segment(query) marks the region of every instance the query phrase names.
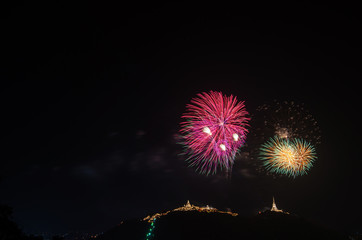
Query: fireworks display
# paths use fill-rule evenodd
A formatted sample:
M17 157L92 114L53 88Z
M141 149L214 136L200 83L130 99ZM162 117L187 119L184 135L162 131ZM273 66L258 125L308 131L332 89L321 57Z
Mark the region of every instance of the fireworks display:
M191 104L187 104L187 110L182 116L186 121L181 123L182 144L184 144L186 152L189 156L187 160L199 172L206 175L216 173L218 168L222 169L231 170L234 162L235 156L244 143L246 138L248 122L249 118L245 117L249 114L245 109L244 102L238 102L236 97L223 95L221 92L211 92L207 93L201 93L191 100Z
M273 104L265 104L258 107L255 115L253 118L254 122L252 124L254 128L254 135L258 138L260 142L264 142L275 135L281 138L295 138L304 139L315 145L321 144L321 133L317 122L314 118L305 108L303 104L298 104L292 101L288 102L289 101L280 102L274 101Z
M287 138L282 138L278 136L275 136L261 146L260 151L260 159L262 160L263 164L268 171L279 174L286 175L290 177L294 177L306 174L311 167L316 158L315 148L308 142L302 139L294 139L290 140Z
M303 104L299 104L292 101L282 101L284 102L273 101L272 103L259 106L252 116L251 127L251 135L248 141L249 158L245 160L254 166L256 171L260 173L265 173L274 177L281 176L297 177L306 174L316 159L316 152L315 147L321 143L321 133L317 122L313 116L308 111Z

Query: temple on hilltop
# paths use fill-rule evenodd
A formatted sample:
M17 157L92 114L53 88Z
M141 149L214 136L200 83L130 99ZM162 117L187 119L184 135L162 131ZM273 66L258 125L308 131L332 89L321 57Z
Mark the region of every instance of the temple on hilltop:
M197 210L198 207L193 205L191 205L189 200L186 201L188 202L184 205L180 207L173 210L174 211L190 211Z
M177 208L176 207L175 211L179 210L181 211L185 211L196 210L195 206L191 205L189 200L187 200L187 202L183 207Z
M207 205L206 207L201 207L190 204L190 202L188 199L187 202L184 206L175 209L172 211L201 211L214 212L219 211L215 208L211 207Z
M150 215L144 218L143 221L146 221L151 222L157 218L164 216L170 213L170 212L181 211L194 211L212 213L223 213L228 214L233 216L237 216L239 214L229 211L225 212L223 211L219 211L218 209L211 207L208 205L205 206L207 207L202 207L196 206L191 204L189 200L188 200L186 204L178 208L161 213L157 213L151 216Z
M284 212L284 211L277 208L274 197L273 198L272 208L269 210L272 212L278 212L282 213L289 214L288 212Z

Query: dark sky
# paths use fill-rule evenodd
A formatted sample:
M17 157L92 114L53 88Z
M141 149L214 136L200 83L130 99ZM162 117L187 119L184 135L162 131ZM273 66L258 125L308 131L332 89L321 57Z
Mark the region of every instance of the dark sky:
M158 5L89 3L46 2L1 6L1 63L0 67L1 91L1 162L0 202L13 207L15 220L26 233L79 231L96 232L107 230L122 220L143 217L150 213L176 208L188 200L199 205L209 204L220 209L230 208L247 217L270 205L273 194L280 208L296 213L319 224L351 232L362 231L361 183L360 124L361 36L361 18L358 6L346 5L319 5L296 3L292 5L197 5L178 3ZM258 105L276 100L292 100L304 104L318 121L322 134L322 144L317 147L318 159L308 175L294 179L269 177L255 172L237 161L231 179L227 179L221 175L207 177L196 174L179 155L182 150L176 139L182 114L187 103L198 93L211 90L232 94L245 101L247 109L252 115Z

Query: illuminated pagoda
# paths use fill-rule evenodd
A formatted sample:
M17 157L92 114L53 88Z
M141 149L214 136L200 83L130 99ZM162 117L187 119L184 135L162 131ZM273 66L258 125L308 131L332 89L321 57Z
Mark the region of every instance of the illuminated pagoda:
M270 211L273 212L278 212L282 213L289 214L288 212L284 212L284 211L277 208L274 197L273 198L273 202L272 207Z
M198 207L190 204L189 199L186 204L183 206L175 209L172 211L189 211L198 210Z

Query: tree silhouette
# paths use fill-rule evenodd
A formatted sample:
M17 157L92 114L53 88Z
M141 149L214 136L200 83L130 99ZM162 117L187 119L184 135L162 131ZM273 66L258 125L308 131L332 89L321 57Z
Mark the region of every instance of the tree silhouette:
M13 240L24 239L25 236L16 223L11 220L12 212L12 208L8 206L1 204L0 207L0 239L3 240Z

